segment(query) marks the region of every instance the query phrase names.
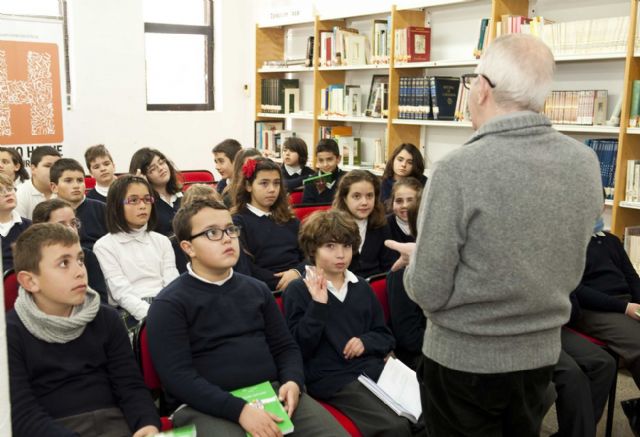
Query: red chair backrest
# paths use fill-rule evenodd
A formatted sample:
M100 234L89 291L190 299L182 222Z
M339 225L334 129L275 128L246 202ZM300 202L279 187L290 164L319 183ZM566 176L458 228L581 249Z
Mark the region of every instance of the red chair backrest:
M294 205L300 204L302 202L303 192L304 191L293 191L288 195L289 204L293 206Z
M283 301L282 295L279 295L274 297L278 306L283 315L284 314L284 310Z
M161 389L161 383L152 362L148 347L148 339L146 327L146 324L143 324L138 335L138 343L139 361L144 381L148 388L152 390Z
M192 184L193 183L211 183L215 182L214 176L210 171L206 170L189 170L185 171L180 171L184 183Z
M85 176L84 180L85 184L85 191L88 191L94 188L96 184L96 179L90 176Z
M371 287L382 307L384 315L385 322L389 322L390 314L388 299L386 280L386 273L383 273L367 278L367 281Z
M294 213L300 221L303 221L307 216L316 211L327 210L331 208L331 205L320 205L298 206L294 205L292 209Z
M11 269L4 273L4 299L5 311L10 311L14 306L16 300L18 296L18 292L19 284L17 280L17 276L15 272Z

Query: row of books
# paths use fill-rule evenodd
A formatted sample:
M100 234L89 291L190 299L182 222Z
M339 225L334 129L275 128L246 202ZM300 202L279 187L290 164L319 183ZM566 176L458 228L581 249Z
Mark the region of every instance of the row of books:
M396 62L424 62L430 60L431 29L427 27L421 27L412 26L405 28L396 30L395 35L394 58Z
M353 131L352 126L320 126L319 139L334 139L338 144L341 151L344 165L360 165L364 163L361 160L363 143L362 139L353 136ZM382 167L385 163L385 156L384 141L380 138L373 139L374 157L374 167Z
M481 18L480 29L478 41L472 55L476 58L480 58L484 50L484 48L488 46L489 41L489 37L491 25L493 21L489 18Z
M607 100L608 94L607 90L581 90L579 91L552 91L545 101L544 114L555 124L592 125L604 125L607 119Z
M319 66L324 67L332 66L363 65L370 63L388 63L389 59L391 39L388 35L390 27L390 18L385 20L373 19L371 39L369 41L366 35L360 33L358 29L334 26L333 30L319 31Z
M428 77L400 77L399 84L399 97L398 118L420 120L454 120L461 84L460 77L434 76Z
M588 139L584 141L587 146L594 150L598 158L600 165L602 184L605 191L605 195L607 199L613 199L614 183L616 164L616 160L618 144L618 139Z
M260 112L284 114L295 113L300 111L300 100L299 79L261 79L261 99Z
M640 202L640 160L627 160L627 176L626 180L625 201L632 202Z
M321 111L323 115L356 116L363 116L362 103L362 92L359 85L333 84L325 88L321 89Z
M295 137L297 133L284 129L284 124L282 120L269 120L265 121L255 121L255 148L262 152L266 152L267 155L277 159L281 157L282 153L282 146L286 138Z

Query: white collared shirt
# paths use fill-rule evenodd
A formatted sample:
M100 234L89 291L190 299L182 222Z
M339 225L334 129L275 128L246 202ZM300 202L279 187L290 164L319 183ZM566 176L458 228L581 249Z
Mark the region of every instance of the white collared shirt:
M105 197L107 197L108 192L110 187L109 186L105 187L103 187L99 185L96 184L94 188L95 188L96 192Z
M110 298L140 321L146 315L150 305L141 298L153 297L179 275L175 262L175 256L171 243L167 237L155 232L145 232L146 227L130 233L110 233L100 238L95 244L93 249L104 275Z
M410 236L411 236L411 233L410 228L408 223L401 219L397 216L395 216L396 222L400 229L405 235Z
M361 252L365 241L366 234L368 222L368 218L366 219L356 219L356 222L358 226L361 239L360 245L358 249L359 252Z
M193 271L191 262L187 262L187 268L189 275L203 282L214 285L221 286L231 279L233 275L233 269L231 268L228 276L218 281L211 281L201 276L200 276Z
M7 237L8 234L14 225L17 224L22 223L22 220L20 214L14 209L11 213L11 217L9 221L4 223L0 223L0 235L3 237Z
M32 219L32 214L36 205L47 199L45 195L36 189L36 188L33 184L33 180L29 180L18 187L16 197L17 204L16 209L19 215L25 218ZM52 193L50 198L54 198L57 196Z
M302 171L302 168L299 166L290 166L286 164L284 164L285 169L288 175L290 176L297 175L301 175Z
M348 289L348 283L357 283L358 279L355 274L348 270L345 270L345 279L340 289L338 291L331 282L332 281L327 281L327 290L332 294L339 300L343 303L346 298Z
M248 210L259 217L268 216L272 215L271 214L271 212L266 212L250 204L247 204L246 206Z

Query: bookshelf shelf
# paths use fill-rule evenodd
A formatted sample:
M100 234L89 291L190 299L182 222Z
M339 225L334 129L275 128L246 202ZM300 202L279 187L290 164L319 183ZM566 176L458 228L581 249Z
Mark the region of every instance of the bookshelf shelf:
M565 63L574 62L586 62L614 60L625 60L627 54L623 52L614 52L612 53L604 53L584 54L562 55L554 56L556 62L567 62Z
M258 73L289 73L312 72L314 71L313 67L312 67L291 66L293 67L263 67L258 69Z
M436 68L459 67L463 67L474 66L478 65L479 61L478 59L467 59L465 60L443 60L423 62L403 63L398 63L394 64L394 68L399 69L406 69L429 68Z
M638 135L640 135L640 128L638 127L634 127L636 128L627 128L626 131L627 134Z
M640 210L640 202L632 202L622 201L618 203L621 208L632 209Z
M613 203L613 199L605 199L605 206L613 206L614 202Z
M463 121L453 121L431 120L422 120L400 119L393 119L391 124L398 125L428 126L437 127L464 128L472 128L471 122Z
M318 68L319 71L342 71L363 70L380 70L389 71L389 64L366 64L364 65L356 65L334 66L326 66Z
M618 135L620 131L620 127L616 126L597 126L575 125L570 125L554 124L553 127L557 130L563 132L590 133L602 133L613 134Z
M343 165L345 164L339 166L344 170L347 171L356 170L366 170L378 176L382 176L382 175L384 171L381 169L370 167Z
M337 121L344 122L363 123L386 124L389 121L385 118L363 117L345 116L333 116L321 115L316 118L321 121Z
M256 115L259 117L278 119L289 119L310 120L314 119L313 113L292 113L288 114L268 113L257 113Z

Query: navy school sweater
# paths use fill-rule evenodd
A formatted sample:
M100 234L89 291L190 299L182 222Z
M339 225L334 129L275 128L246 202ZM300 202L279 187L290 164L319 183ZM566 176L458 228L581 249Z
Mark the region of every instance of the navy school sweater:
M161 291L151 305L147 319L149 346L154 364L169 398L187 404L204 413L236 422L246 402L231 395L229 391L266 381L295 382L302 388L304 381L303 367L299 349L288 331L282 315L269 289L262 283L250 277L234 272L232 278L220 286L203 282L187 273L183 274Z
M156 200L154 204L155 208L155 212L157 219L155 230L157 232L168 237L173 234L172 221L176 213L179 209L181 205L181 197L177 198L174 203L170 205L159 197L161 196L155 195Z
M632 303L640 303L640 279L629 259L621 242L615 235L605 232L605 237L597 236L592 237L587 247L586 266L581 282L576 290L576 295L581 308L597 311L625 313L627 302L617 297L623 295L630 295Z
M389 229L386 225L376 229L367 229L365 240L364 244L360 253L355 254L349 267L350 271L359 276L367 277L379 273L387 272L391 267L399 255L385 246L384 241L391 238L391 234Z
M7 334L13 433L17 436L62 437L77 435L55 423L54 419L66 417L105 408L120 407L132 433L143 426L152 425L160 427L160 421L148 389L145 385L134 357L125 328L116 310L102 304L93 321L88 324L80 337L65 344L48 343L35 337L25 328L14 309L7 314Z
M314 175L314 171L307 166L302 167L300 174L289 175L284 165L282 165L282 175L284 184L288 192L292 192L294 190L303 186L303 180L308 178Z
M85 267L87 271L87 278L89 287L96 291L100 296L101 303L108 304L108 294L105 279L96 256L92 250L83 247L83 251L85 259Z
M87 198L95 200L100 201L106 204L107 198L101 194L94 188L93 187L86 195Z
M340 179L346 172L337 167L333 174L333 179L335 182L331 188L325 188L325 190L320 193L318 191L315 183L307 183L304 187L302 203L307 204L327 204L332 203L339 183Z
M368 284L361 277L357 283L349 283L345 301L341 302L329 292L329 299L326 305L313 301L302 279L296 279L290 283L283 295L285 317L289 328L302 351L307 387L310 394L320 399L327 399L364 373L374 380L378 379L384 365L383 358L395 347L395 339L385 324L383 311L375 295ZM360 338L366 350L362 356L349 360L345 359L343 353L344 347L352 337Z
M415 242L415 236L405 234L397 223L396 216L392 213L386 217L391 239L402 243Z
M18 236L28 228L32 224L31 220L21 217L22 221L21 223L14 224L8 233L6 237L0 237L2 250L2 262L3 272L13 268L13 254L11 245L17 240Z
M234 223L242 228L240 236L242 246L248 253L249 262L252 276L265 282L273 291L280 279L273 274L296 268L302 275L304 267L304 256L298 245L298 234L300 223L296 217L284 224L278 224L267 216L259 217L245 208L233 217Z
M83 202L76 208L75 212L77 217L81 222L81 226L79 230L80 241L82 246L92 250L95 243L98 239L107 234L106 219L106 205L102 202L93 199L85 198Z
M227 186L228 183L228 179L227 178L219 180L216 185L216 189L218 193L222 193Z

